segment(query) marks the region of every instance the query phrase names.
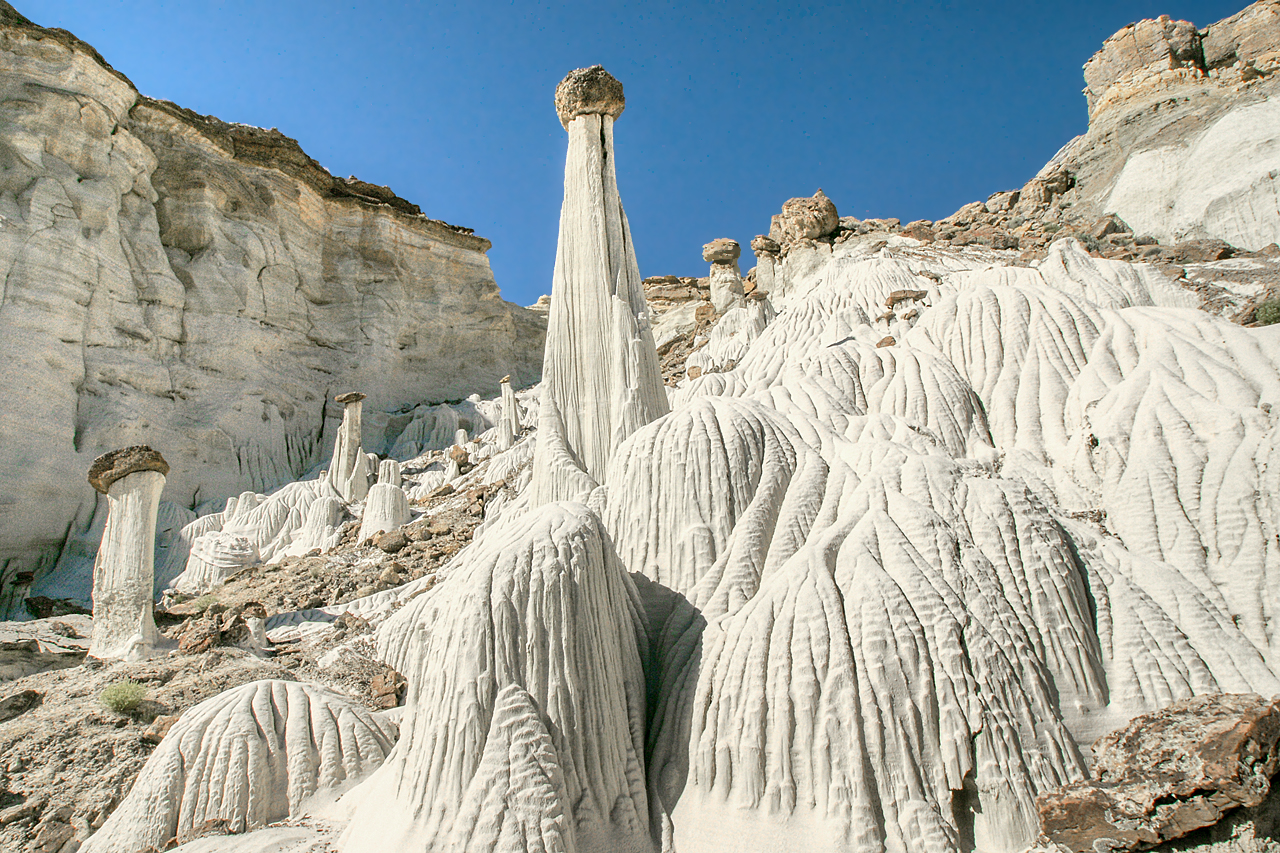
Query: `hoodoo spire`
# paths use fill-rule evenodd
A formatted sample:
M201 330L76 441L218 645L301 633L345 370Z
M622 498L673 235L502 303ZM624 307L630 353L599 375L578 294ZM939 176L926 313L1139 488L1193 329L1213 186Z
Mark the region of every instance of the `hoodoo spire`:
M600 484L615 448L634 431L670 410L661 376L629 226L618 195L612 127L625 106L622 85L599 65L573 71L556 87L556 110L569 135L562 211L544 359L539 438L534 467L533 504L582 496L583 472ZM560 429L546 428L558 420Z

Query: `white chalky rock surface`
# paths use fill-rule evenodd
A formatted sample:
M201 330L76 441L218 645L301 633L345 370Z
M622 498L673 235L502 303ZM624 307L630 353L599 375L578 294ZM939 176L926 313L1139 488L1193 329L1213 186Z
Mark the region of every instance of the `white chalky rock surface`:
M357 540L361 542L379 532L394 530L409 522L411 516L407 494L399 486L386 483L377 483L370 489L365 502L364 511Z
M387 459L380 462L378 468L378 475L377 482L391 485L397 487L402 487L402 471L399 461L392 459Z
M461 853L547 853L577 849L569 811L565 807L569 801L561 766L552 738L532 697L520 685L510 684L499 691L479 768L465 793L449 849Z
M186 711L161 742L124 800L99 831L80 848L83 853L135 853L164 848L174 837L181 839L211 820L225 820L232 832L242 832L300 813L310 796L343 789L381 764L396 740L395 727L363 707L317 685L271 680L249 683L213 697Z
M1187 297L1149 268L1098 261L1063 241L1038 268L981 268L914 249L858 260L854 249L787 257L779 273L798 272L776 317L746 349L736 369L683 382L672 413L639 430L619 448L606 481L606 525L628 570L643 572L657 704L651 708L649 781L660 825L679 851L858 850L1021 851L1038 833L1034 796L1083 773L1082 747L1132 716L1196 692L1280 690L1273 663L1277 563L1268 457L1274 438L1268 403L1279 395L1280 332L1241 328L1184 307ZM932 291L918 320L896 345L876 348L866 309L911 286ZM1105 528L1066 518L1053 507L1105 512ZM941 286L914 274L921 266L943 273Z
M651 850L644 764L645 680L638 638L639 613L633 585L609 547L598 518L582 504L553 503L493 527L453 564L448 582L414 599L379 628L379 650L411 683L398 745L382 768L350 796L360 801L342 844L345 852L397 849L446 849L450 839L460 839L466 850L523 851L510 840L533 820L542 830L547 848L597 853ZM511 826L494 837L490 822L496 818ZM508 783L511 778L537 779L529 788ZM502 693L512 684L521 687L527 698Z

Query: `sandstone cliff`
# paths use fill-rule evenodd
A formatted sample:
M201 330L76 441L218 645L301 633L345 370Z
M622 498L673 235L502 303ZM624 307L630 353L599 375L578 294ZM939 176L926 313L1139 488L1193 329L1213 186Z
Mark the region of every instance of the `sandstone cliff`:
M322 460L331 445L325 400L355 387L369 394L368 450L385 450L396 439L387 413L425 401L496 391L502 375L526 385L539 377L545 319L501 300L485 254L491 244L469 230L433 220L386 188L333 177L281 132L225 123L142 95L90 47L65 31L38 27L0 1L0 359L0 393L8 402L0 421L0 612L55 560L68 533L89 523L96 501L83 475L91 458L105 450L143 442L162 449L173 467L164 498L182 506L287 482Z
M1134 23L1111 37L1083 67L1090 118L1088 132L1067 144L1028 186L1039 186L1056 176L1073 189L1063 193L1059 204L1080 219L1116 214L1136 233L1172 243L1192 239L1217 238L1242 249L1257 250L1280 239L1280 217L1276 217L1280 166L1280 103L1271 99L1280 86L1280 1L1262 0L1200 31L1193 23L1162 18Z

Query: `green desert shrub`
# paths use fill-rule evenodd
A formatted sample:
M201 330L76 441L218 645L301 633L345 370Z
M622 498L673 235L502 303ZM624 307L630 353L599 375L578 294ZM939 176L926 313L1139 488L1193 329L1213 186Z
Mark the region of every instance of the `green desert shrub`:
M98 698L102 705L115 713L126 714L136 709L145 697L146 689L142 684L129 680L112 683L101 691Z
M1280 299L1270 300L1260 303L1255 310L1255 318L1260 325L1269 325L1280 322Z
M202 614L212 606L218 602L218 597L211 593L207 593L194 599L191 604L198 612Z

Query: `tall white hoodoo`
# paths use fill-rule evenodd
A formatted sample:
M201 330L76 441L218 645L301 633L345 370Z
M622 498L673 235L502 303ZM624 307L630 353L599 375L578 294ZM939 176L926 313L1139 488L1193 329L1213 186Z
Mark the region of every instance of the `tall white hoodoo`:
M90 656L100 658L141 659L157 645L158 634L153 615L154 547L158 507L169 466L160 453L146 446L132 446L107 453L93 461L88 474L89 483L108 498L108 515L101 545L95 561L93 591L93 635L89 651Z
M560 228L544 360L540 420L555 410L563 427L563 449L540 440L535 456L532 504L578 497L572 484L582 478L565 478L557 460L566 449L571 459L596 482L602 482L614 449L637 429L669 411L630 231L618 194L612 128L625 103L621 84L600 66L572 71L556 88L556 109L569 137Z
M362 501L368 492L369 482L368 464L362 449L362 403L366 395L358 392L347 392L334 397L335 401L344 404L343 418L338 433L328 475L329 481L347 503Z

